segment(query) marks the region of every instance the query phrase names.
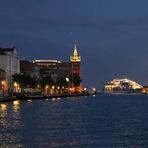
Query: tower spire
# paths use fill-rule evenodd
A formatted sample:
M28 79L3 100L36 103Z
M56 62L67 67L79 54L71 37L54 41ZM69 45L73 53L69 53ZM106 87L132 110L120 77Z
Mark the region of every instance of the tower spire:
M74 49L74 55L73 53L74 57L75 57L79 56L78 55L76 44L76 40L75 42Z
M74 51L72 56L70 57L70 61L73 62L80 62L81 60L81 58L78 54L77 50L76 41L75 42L74 47Z

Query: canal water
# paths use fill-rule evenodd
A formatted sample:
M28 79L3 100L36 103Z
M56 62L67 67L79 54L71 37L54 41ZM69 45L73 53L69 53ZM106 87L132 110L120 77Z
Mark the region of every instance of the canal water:
M17 101L5 103L0 103L0 148L15 148L19 147L30 148L94 148L148 148L148 95L98 95L98 96L71 98L67 98L47 100L39 100Z

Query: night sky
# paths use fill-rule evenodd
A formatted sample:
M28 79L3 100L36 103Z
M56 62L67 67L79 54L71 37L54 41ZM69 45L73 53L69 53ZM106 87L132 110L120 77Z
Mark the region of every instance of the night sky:
M85 86L101 88L106 82L113 78L128 78L136 81L144 85L148 85L148 0L0 0L0 47L10 47L15 46L18 51L20 58L28 60L37 59L55 59L63 61L69 61L69 57L73 52L73 46L76 39L77 41L77 46L79 54L82 56L82 69L83 81Z

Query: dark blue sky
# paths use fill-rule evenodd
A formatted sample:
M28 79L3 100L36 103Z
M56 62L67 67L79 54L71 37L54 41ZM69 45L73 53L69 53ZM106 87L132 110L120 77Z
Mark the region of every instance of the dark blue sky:
M0 47L10 47L15 46L17 49L21 58L26 59L55 59L67 61L69 60L69 56L73 53L73 48L74 40L77 40L78 53L82 56L82 72L84 84L93 87L101 87L104 83L113 78L121 78L126 77L148 86L148 0L0 0Z

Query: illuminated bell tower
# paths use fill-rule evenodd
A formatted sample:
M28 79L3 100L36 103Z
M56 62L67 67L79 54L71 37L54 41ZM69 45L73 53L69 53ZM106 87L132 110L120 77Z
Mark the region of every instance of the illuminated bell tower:
M81 60L81 56L78 55L76 44L74 46L74 51L72 56L70 56L71 67L72 81L73 81L74 76L78 76L81 80L81 70L80 66ZM82 92L82 84L81 81L79 87L78 85L78 90L76 91ZM72 88L74 86L72 83Z

